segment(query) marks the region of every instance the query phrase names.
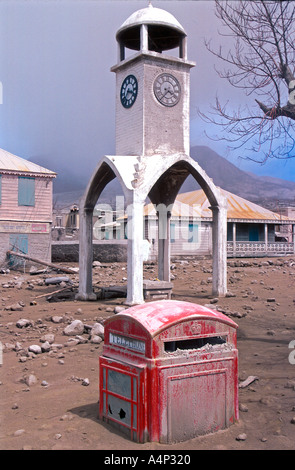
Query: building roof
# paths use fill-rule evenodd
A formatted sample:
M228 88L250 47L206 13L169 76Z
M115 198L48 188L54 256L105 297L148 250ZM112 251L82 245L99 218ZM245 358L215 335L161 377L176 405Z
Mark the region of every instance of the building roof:
M138 10L129 16L119 29L117 34L120 34L121 31L127 29L132 28L139 25L145 24L160 25L167 26L174 29L179 31L183 34L186 34L184 29L182 26L174 16L168 12L162 9L153 7L151 4L148 7Z
M48 176L55 177L56 173L39 165L12 154L6 150L0 149L0 172L14 173L15 172L19 173L32 174L40 174L44 176Z
M228 205L227 219L233 221L237 220L246 221L265 221L277 223L291 221L291 219L287 217L271 211L241 197L219 188L222 194L226 197ZM203 190L200 190L179 194L176 199L172 209L171 214L173 217L177 217L181 216L185 217L189 216L190 217L212 218L212 212L210 209L210 204ZM156 210L152 204L148 204L144 210L144 215L156 215Z

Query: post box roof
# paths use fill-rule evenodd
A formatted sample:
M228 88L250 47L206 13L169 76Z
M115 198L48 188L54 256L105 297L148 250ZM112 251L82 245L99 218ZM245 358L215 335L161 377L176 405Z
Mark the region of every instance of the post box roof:
M119 318L129 320L133 319L141 324L150 334L153 337L160 333L161 331L178 323L185 321L200 319L207 320L213 320L224 323L234 328L238 328L238 325L232 320L223 314L200 305L189 302L169 300L162 300L160 301L155 301L132 307L113 317L114 320ZM105 323L107 323L113 319L111 319Z

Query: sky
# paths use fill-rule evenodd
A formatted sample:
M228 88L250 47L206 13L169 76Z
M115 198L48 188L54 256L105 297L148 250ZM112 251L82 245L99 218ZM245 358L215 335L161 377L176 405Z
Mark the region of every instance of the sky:
M44 166L58 174L55 184L55 192L85 188L97 164L104 155L115 154L115 74L109 69L117 63L117 53L116 32L124 21L135 11L148 5L148 1L134 0L0 0L0 147L14 154ZM208 129L197 113L198 108L205 112L214 102L217 94L236 106L245 100L242 91L235 90L219 78L214 68L215 60L204 45L204 39L212 39L213 46L218 47L220 43L218 32L220 24L214 13L214 0L192 0L164 1L153 0L153 6L167 10L174 15L188 33L188 59L197 62L191 73L190 139L192 145L207 145L242 169L260 175L266 175L295 181L295 159L285 160L272 160L264 165L249 162L238 157L245 157L243 150L228 153L225 142L216 142L205 137L204 130L215 135L219 129Z

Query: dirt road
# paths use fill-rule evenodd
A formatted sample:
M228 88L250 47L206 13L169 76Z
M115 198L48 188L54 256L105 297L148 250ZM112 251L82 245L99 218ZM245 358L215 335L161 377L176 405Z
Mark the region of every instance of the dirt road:
M58 276L53 272L34 274L12 271L8 274L0 274L0 339L3 346L3 363L0 369L1 428L0 433L0 448L16 450L26 449L39 450L74 449L120 451L152 450L185 451L200 449L295 449L295 379L294 348L289 348L290 342L295 340L295 257L280 258L236 260L228 261L228 287L230 296L218 299L211 298L212 276L211 262L207 260L185 260L173 262L171 273L174 279L173 299L188 301L203 305L211 303L212 307L230 316L238 324L239 380L243 381L251 375L258 379L239 391L240 420L226 430L173 445L154 443L139 444L131 441L108 425L97 420L99 391L98 374L98 358L102 351L103 341L98 344L89 341L89 335L83 333L78 339L64 335L64 328L76 318L89 325L99 322L114 314L114 308L124 303L124 298L111 299L92 302L79 302L74 300L74 293L78 283L78 275L67 275L72 282L71 289L67 282L61 285L45 284L45 279ZM93 269L95 290L111 284L126 285L126 266L122 263L112 263L99 266ZM28 352L28 347L44 345L45 336L51 341L47 351L39 354ZM145 265L144 278L154 280L157 276L156 265ZM57 301L48 301L48 295L64 287ZM30 320L27 325L20 328L17 322L22 319ZM236 439L242 435L243 440Z

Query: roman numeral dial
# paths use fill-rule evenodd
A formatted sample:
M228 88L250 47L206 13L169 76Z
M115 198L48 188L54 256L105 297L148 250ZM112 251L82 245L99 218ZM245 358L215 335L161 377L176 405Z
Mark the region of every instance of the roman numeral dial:
M154 84L154 93L156 98L162 105L170 107L175 106L179 102L181 94L181 87L179 81L172 75L167 73L163 73L156 77Z

